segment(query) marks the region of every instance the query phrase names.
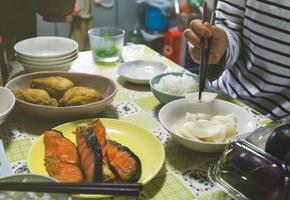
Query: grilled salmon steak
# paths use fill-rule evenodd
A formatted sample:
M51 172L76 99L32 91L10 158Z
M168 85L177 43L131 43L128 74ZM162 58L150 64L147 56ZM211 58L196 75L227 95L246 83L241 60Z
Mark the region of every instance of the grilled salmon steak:
M111 170L110 170L106 153L105 149L106 145L106 132L104 127L100 120L96 120L90 124L81 124L76 130L76 139L77 147L80 157L80 161L82 169L84 173L85 181L88 182L108 182L112 181L116 178Z
M116 172L118 176L122 181L127 182L137 182L139 179L141 175L141 164L140 160L128 147L124 146L117 142L109 140L107 140L106 150L109 163L114 172Z
M69 139L65 138L61 132L55 130L51 130L44 133L45 157L45 165L46 169L50 176L56 179L61 182L70 182L79 183L83 181L83 175L81 170L79 166L80 164L79 156L76 147Z

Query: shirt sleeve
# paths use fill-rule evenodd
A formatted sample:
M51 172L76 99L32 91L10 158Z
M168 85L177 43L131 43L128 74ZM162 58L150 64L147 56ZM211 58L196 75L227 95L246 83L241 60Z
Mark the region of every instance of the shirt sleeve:
M243 23L244 16L245 12L246 2L248 0L219 0L217 5L216 14L216 26L217 26L225 30L228 37L229 42L229 46L226 52L225 59L225 69L226 69L232 66L237 60L241 52L242 45L241 38Z

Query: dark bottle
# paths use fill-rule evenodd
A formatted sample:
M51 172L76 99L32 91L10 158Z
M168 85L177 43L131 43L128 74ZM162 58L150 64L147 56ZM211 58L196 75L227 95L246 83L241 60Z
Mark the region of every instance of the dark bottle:
M8 61L6 51L3 43L0 42L0 62L1 74L2 82L3 86L7 83L9 74Z

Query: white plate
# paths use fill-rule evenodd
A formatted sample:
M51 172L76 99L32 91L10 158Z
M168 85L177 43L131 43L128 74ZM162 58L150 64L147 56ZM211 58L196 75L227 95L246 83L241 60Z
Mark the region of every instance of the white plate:
M119 65L117 71L119 75L127 81L139 84L148 84L151 78L166 71L167 67L166 65L160 62L153 61L139 60L135 60L137 61L132 61L123 63Z
M69 54L74 51L76 51L78 47L78 43L73 40L68 38L58 37L34 37L36 38L32 38L21 41L15 44L14 48L16 53L21 54L28 57L45 58L57 57Z
M24 63L20 61L19 62L25 69L27 72L31 72L48 71L69 71L71 67L75 60L73 60L64 63L52 65L35 65Z
M159 119L162 125L169 131L170 131L174 139L182 145L193 150L201 152L206 152L210 153L223 151L227 143L214 143L194 141L184 137L174 132L172 128L175 125L179 125L183 124L185 120L185 116L187 112L194 113L204 113L212 115L224 115L228 114L233 113L237 116L237 130L238 134L244 134L252 131L256 129L256 122L252 115L245 109L239 106L229 102L222 100L216 99L210 103L203 103L189 104L184 98L177 100L173 101L163 106L159 113Z
M22 59L24 58L18 56L18 54L16 57L19 62L29 65L40 66L45 66L60 65L66 63L71 62L77 59L78 57L78 53L75 54L70 57L66 59L54 61L41 61L43 62L37 61L33 61L25 59Z
M33 62L52 62L65 60L70 58L73 57L78 54L78 50L74 51L66 55L65 55L58 57L44 58L40 58L28 57L24 55L20 54L16 54L17 57L22 59L26 61Z
M72 199L70 195L69 194L61 193L47 193L49 192L43 193L37 193L19 192L9 192L1 191L1 195L0 199L21 199L25 200L32 199L53 199L70 200ZM57 182L56 180L50 177L34 174L16 174L18 175L7 176L0 179L0 182ZM32 195L37 197L31 197Z

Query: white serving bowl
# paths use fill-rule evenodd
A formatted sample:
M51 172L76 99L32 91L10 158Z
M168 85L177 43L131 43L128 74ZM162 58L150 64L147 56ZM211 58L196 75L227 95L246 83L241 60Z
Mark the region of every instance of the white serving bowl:
M3 87L0 87L0 124L2 124L4 122L8 115L12 110L15 104L15 97L13 93L8 89Z
M51 200L59 200L57 199L66 200L71 200L71 198L69 194L59 193L45 193L47 194L41 193L34 193L20 192L6 191L8 192L1 191L0 194L0 199L22 199L26 200L28 199L32 200L34 199L36 200L41 198L42 199L46 199L47 195L49 195ZM0 177L0 182L57 182L57 181L50 177L40 175L32 174L17 174L19 175L14 175L1 178ZM31 197L35 195L35 198Z
M198 141L194 141L178 134L173 130L173 125L182 125L185 121L185 116L187 112L194 113L204 113L212 115L224 115L228 114L233 113L237 116L237 131L239 135L247 133L252 131L256 129L256 122L252 115L247 111L243 108L232 103L222 100L216 99L210 103L204 103L190 104L183 98L171 102L162 107L159 113L159 119L162 124L171 134L174 140L175 140L182 145L195 151L211 153L223 151L227 143L214 143Z
M96 90L103 96L102 100L96 102L83 105L62 107L57 107L41 105L31 103L18 99L16 99L17 106L25 112L33 116L40 118L48 119L56 121L56 120L65 121L84 118L95 117L99 113L105 110L105 109L113 100L117 92L117 87L114 82L110 79L106 77L98 75L81 73L65 72L34 72L36 73L25 74L17 77L8 82L5 87L11 90L18 89L25 89L30 88L30 86L32 79L53 76L61 76L66 78L72 81L75 86L82 86L92 88Z
M14 48L16 53L21 55L23 56L35 58L46 58L59 57L70 54L78 49L78 43L71 39L62 37L44 36L46 37L40 37L30 38L19 42L15 44Z
M135 60L137 61L133 61L122 63L118 66L117 71L119 75L127 81L139 84L149 84L150 79L157 75L165 72L167 68L168 67L164 64L160 62L153 61L139 60Z

